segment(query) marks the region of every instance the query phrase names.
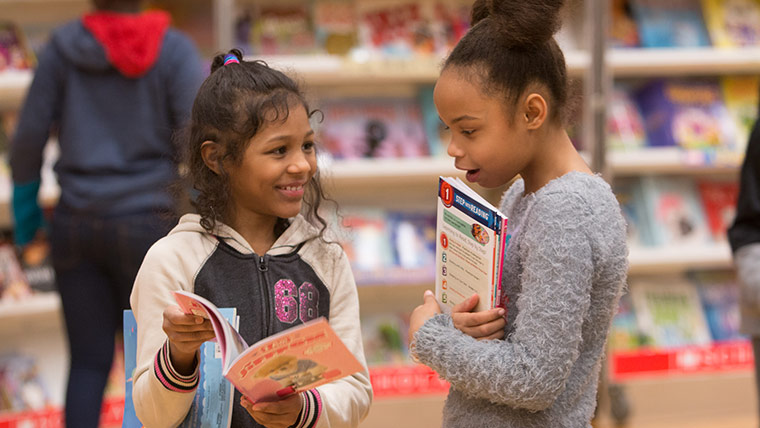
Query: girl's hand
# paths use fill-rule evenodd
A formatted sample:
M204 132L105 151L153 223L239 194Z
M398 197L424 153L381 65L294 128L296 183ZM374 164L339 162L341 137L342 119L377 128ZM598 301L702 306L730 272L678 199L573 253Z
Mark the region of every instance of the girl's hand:
M164 309L162 327L169 340L171 363L175 370L184 375L192 374L195 369L197 352L203 343L216 337L210 321L202 317L185 313L177 306L169 306Z
M303 404L303 399L302 394L298 393L277 402L262 402L254 404L244 396L241 396L240 404L246 409L256 422L268 428L287 428L296 423Z
M506 321L504 317L505 311L502 307L474 313L472 311L478 303L479 296L474 293L471 297L453 307L451 316L455 327L464 333L478 340L493 339L502 339L504 336L504 328L506 325Z
M410 317L409 326L409 343L413 342L414 335L424 323L435 315L441 313L439 306L432 291L426 290L423 297L423 304L416 307Z

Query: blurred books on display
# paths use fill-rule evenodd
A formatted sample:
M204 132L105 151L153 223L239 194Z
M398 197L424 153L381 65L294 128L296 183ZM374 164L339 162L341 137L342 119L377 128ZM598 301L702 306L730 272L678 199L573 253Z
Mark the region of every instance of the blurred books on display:
M627 224L628 242L630 246L655 247L679 247L720 243L725 243L727 230L733 221L738 195L738 183L733 180L717 178L700 178L660 176L646 176L615 179L613 189L620 204L622 213Z
M347 208L341 210L340 216L332 223L337 226L334 232L344 249L351 264L358 285L405 285L431 282L434 278L435 243L435 213L408 211L396 211L367 208Z

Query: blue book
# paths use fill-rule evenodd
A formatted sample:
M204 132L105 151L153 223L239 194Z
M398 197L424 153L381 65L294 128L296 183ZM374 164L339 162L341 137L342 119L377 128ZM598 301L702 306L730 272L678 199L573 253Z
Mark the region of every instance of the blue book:
M637 24L641 46L650 48L673 47L691 47L710 46L710 38L703 18L700 0L670 0L665 2L660 0L630 0L634 18Z
M201 348L200 375L200 382L191 407L185 419L178 427L185 428L230 427L234 391L233 385L222 375L222 363L221 354L217 349L217 342L205 342ZM125 401L122 428L143 428L142 424L136 416L132 397L133 375L136 365L137 323L131 310L125 310L123 316L123 322L125 378ZM233 325L237 324L236 308L220 308L220 312Z

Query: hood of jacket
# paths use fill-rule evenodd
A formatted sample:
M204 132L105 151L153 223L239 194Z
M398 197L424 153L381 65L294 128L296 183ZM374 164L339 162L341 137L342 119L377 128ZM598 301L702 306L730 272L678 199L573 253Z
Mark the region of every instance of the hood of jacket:
M212 234L208 233L200 224L201 217L196 214L185 214L180 219L179 223L172 230L169 235L180 233L201 233L207 235L212 239L221 239L228 245L242 254L255 254L254 250L242 235L229 226L218 222ZM309 223L301 214L291 219L291 224L266 253L268 255L282 255L292 253L303 243L319 236L319 232L316 227Z
M154 66L159 57L163 40L170 23L170 15L161 11L151 11L137 14L133 14L99 11L84 16L81 20L72 22L56 30L53 36L53 42L66 58L81 69L93 72L101 72L114 68L127 78L137 78L145 74Z

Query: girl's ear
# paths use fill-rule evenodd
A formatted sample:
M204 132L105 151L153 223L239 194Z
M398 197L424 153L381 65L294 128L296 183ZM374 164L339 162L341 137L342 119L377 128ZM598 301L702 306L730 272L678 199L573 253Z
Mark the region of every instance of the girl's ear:
M525 99L523 112L523 118L526 122L526 126L528 130L534 130L540 128L546 120L548 113L548 106L544 97L537 93L531 93Z
M223 151L221 145L211 140L208 140L203 142L200 149L202 158L207 167L215 173L215 174L220 175L222 170L221 165L221 160L223 156Z

